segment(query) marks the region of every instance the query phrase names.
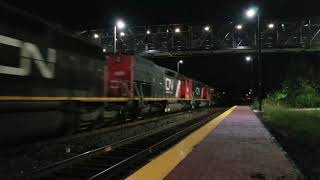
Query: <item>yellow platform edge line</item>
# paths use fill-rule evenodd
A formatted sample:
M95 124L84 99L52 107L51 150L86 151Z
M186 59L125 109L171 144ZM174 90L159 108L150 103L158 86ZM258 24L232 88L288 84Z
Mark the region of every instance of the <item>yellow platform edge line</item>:
M196 131L189 135L184 139L170 149L165 152L161 155L154 159L146 165L144 166L125 179L130 180L148 180L152 179L153 180L164 179L181 161L187 157L189 153L191 153L194 148L194 146L198 144L227 117L228 115L232 113L237 106L234 106L217 117L213 119L205 125Z

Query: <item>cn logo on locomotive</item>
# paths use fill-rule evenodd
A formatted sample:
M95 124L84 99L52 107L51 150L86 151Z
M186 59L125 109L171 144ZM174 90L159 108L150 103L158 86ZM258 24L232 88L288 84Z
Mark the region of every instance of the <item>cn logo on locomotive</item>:
M27 76L31 74L31 63L34 62L36 66L39 70L41 74L42 77L50 79L54 78L55 71L56 54L56 50L48 48L47 60L44 59L42 55L39 48L34 44L22 41L8 37L0 35L0 44L8 45L9 46L16 47L20 49L20 53L19 66L21 67L15 67L0 65L0 73L5 74L21 76Z
M173 94L174 84L174 83L173 79L167 78L165 78L165 85L166 93Z

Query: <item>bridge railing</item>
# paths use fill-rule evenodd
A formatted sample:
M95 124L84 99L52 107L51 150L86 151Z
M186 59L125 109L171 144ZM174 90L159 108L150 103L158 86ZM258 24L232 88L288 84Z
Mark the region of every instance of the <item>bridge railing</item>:
M195 51L199 52L224 50L255 49L257 42L257 36L256 25L253 21L246 24L242 24L242 29L236 29L237 23L233 22L224 22L226 23L208 24L197 25L189 24L180 24L158 25L147 26L129 27L124 30L125 35L121 36L117 33L117 49L121 52L132 52L136 53L153 52L149 50L156 50L156 52L181 53L186 53ZM316 49L320 48L320 18L306 18L302 19L276 20L263 20L261 24L261 41L263 49L288 49L292 48L299 49ZM100 38L92 40L99 43L105 48L107 52L112 52L113 48L113 41L114 35L111 27L110 29L102 29L90 30L82 35L93 38L93 34L98 34ZM274 27L269 27L271 22Z

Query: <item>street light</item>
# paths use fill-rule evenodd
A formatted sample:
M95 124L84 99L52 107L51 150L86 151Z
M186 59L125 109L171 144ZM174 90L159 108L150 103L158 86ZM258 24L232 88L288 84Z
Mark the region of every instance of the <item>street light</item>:
M146 32L147 34L151 34L150 30L147 30Z
M252 60L251 56L246 56L245 59L248 63L249 62Z
M116 44L117 46L116 40L117 42L117 28L122 29L125 27L125 23L123 21L119 20L115 23L117 24L114 26L114 53L118 52L117 51ZM121 34L120 32L120 36L123 36ZM123 35L125 35L124 32Z
M125 27L125 23L123 21L119 20L118 22L117 20L117 26L119 29L123 29Z
M237 26L236 24L236 29L239 30L240 30L244 27L240 24L238 24Z
M175 28L175 33L180 33L180 28Z
M269 29L273 29L275 27L273 23L269 23L268 26Z
M120 32L120 36L122 37L126 35L125 34L124 32Z
M260 23L260 12L259 8L255 7L253 7L248 9L247 8L246 14L247 18L251 19L255 17L257 17L257 32L258 44L257 49L258 53L257 57L258 67L258 90L259 108L260 112L262 109L262 72L261 47L261 40Z
M255 8L251 8L246 11L246 15L248 18L252 18L256 16L257 12L257 9Z
M249 79L249 84L250 88L254 87L253 86L254 82L253 84L253 76L252 78L253 74L253 58L249 55L245 57L246 62L250 65L250 71L249 76L250 74ZM249 94L251 94L251 90L253 90L251 88L250 90Z
M179 68L180 64L183 64L183 60L179 60L177 63L177 71L179 74L179 71L180 69L179 70L180 66Z
M96 32L93 37L95 38L93 39L98 39L99 37L99 36Z
M210 27L209 26L205 26L204 29L204 30L208 32L210 29Z

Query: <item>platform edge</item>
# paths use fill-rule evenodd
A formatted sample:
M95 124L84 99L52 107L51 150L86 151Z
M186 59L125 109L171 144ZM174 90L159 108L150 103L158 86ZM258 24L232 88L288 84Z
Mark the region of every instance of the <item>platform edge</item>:
M232 113L237 106L233 106L233 107L229 109L217 117L208 122L208 123L196 131L189 135L184 139L174 146L159 156L154 159L144 166L125 179L130 180L141 180L160 179L164 179L181 161L187 157L189 153L191 153L195 146L198 144L213 130L230 114Z

